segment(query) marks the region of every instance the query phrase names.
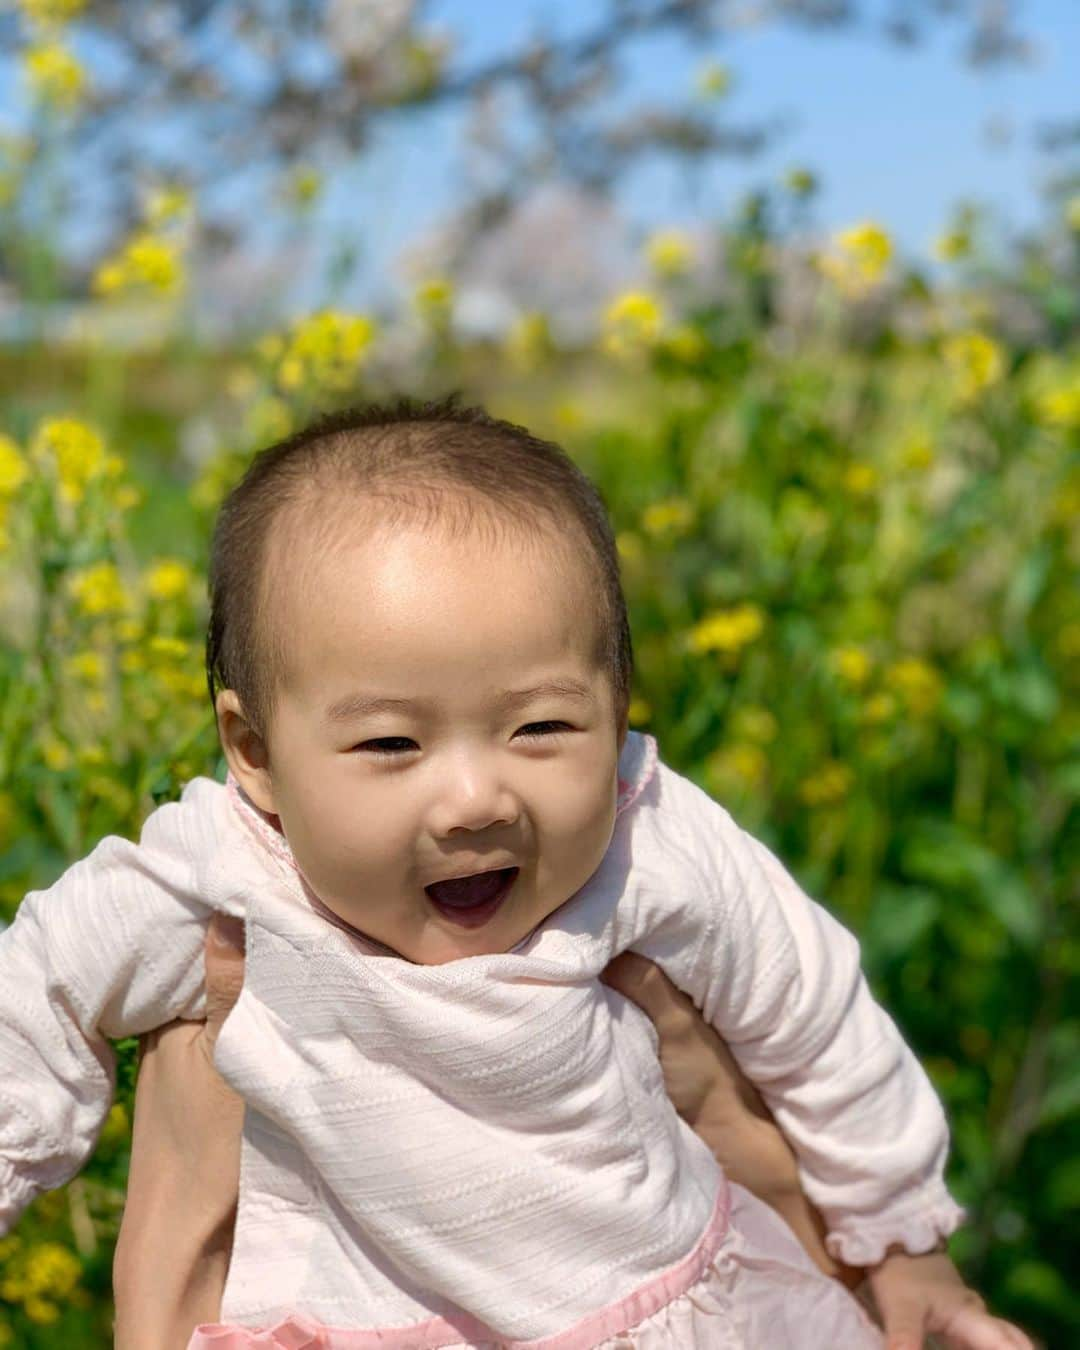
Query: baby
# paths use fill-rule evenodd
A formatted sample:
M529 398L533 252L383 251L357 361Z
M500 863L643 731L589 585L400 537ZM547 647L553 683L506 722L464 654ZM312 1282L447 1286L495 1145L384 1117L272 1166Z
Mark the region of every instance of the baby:
M667 1100L649 1019L597 977L615 955L631 948L655 961L723 1036L797 1150L805 1192L826 1218L830 1253L869 1272L904 1315L890 1330L889 1350L918 1346L926 1329L962 1350L1031 1350L1020 1331L983 1313L939 1247L963 1217L942 1184L947 1132L933 1089L860 975L857 945L719 805L659 761L653 739L626 731L632 652L612 533L597 491L557 447L453 402L337 413L260 454L222 508L213 543L207 665L229 782L198 779L147 819L139 844L109 837L48 890L27 896L0 947L0 1233L38 1192L68 1180L89 1155L113 1093L112 1038L204 1014L202 936L215 910L245 920L246 985L217 1042L216 1066L245 1102L238 1217L220 1324L197 1329L189 1350L242 1347L726 1350L859 1350L884 1344L859 1304L811 1263L781 1220L726 1176Z

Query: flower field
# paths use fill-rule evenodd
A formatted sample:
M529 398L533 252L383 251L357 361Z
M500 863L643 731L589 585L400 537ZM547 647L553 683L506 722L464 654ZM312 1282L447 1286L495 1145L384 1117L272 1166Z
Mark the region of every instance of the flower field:
M527 314L501 339L466 339L455 326L453 280L430 277L398 315L321 311L243 343L203 348L177 326L156 342L121 348L102 338L31 340L7 350L0 452L0 920L108 833L135 834L146 814L196 774L223 776L201 667L206 549L215 507L252 452L322 410L390 392L462 394L563 443L600 485L616 525L635 638L634 726L654 732L668 761L697 780L783 858L808 890L857 931L873 985L921 1057L947 1105L954 1132L951 1182L972 1216L952 1251L993 1307L1057 1346L1075 1343L1080 1302L1070 1271L1080 1213L1080 927L1077 920L1080 637L1080 344L1077 339L1080 202L1034 248L994 274L975 265L962 221L939 244L950 270L931 279L903 269L882 226L859 224L819 249L779 235L753 210L721 234L709 260L674 230L648 241L649 284L610 299L589 342L567 340L545 314ZM41 1197L0 1247L0 1348L85 1350L110 1345L110 1259L124 1198L134 1046L119 1045L119 1091L90 1166L65 1188ZM168 242L185 203L160 199L133 241L99 269L95 291L102 310L128 295L164 307L184 284L181 250Z

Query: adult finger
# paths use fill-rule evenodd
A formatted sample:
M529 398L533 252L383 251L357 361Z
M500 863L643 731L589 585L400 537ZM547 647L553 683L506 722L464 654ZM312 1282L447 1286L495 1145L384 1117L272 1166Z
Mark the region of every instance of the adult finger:
M243 920L222 914L214 914L208 929L204 949L207 995L207 1012L205 1032L206 1047L211 1056L216 1040L225 1021L238 999L243 985L245 966L245 937Z
M923 1350L925 1329L925 1304L920 1300L914 1300L904 1294L891 1292L874 1283L874 1294L886 1337L886 1350Z
M697 1015L692 1001L674 986L659 967L638 953L627 951L613 959L599 976L602 981L636 1003L650 1018L661 1034L666 1030L671 1033L686 1032L694 1025Z
M965 1308L956 1313L941 1330L946 1344L953 1350L1034 1350L1033 1343L1020 1329L977 1308Z

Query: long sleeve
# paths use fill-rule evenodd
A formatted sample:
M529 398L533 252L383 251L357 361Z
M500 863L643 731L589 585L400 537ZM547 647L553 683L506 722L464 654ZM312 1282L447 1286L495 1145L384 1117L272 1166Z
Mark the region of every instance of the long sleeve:
M138 844L109 836L48 889L28 894L0 939L0 1234L8 1230L36 1193L62 1185L88 1160L110 1104L115 1084L115 1058L107 1039L139 1034L178 1017L198 1018L204 1010L202 946L210 911L203 899L205 861L216 848L222 786L201 778L187 786L181 801L160 807L146 821Z
M796 1152L805 1192L827 1220L829 1252L853 1266L874 1265L894 1242L913 1252L929 1250L964 1218L943 1184L948 1136L943 1110L933 1088L890 1017L873 999L860 968L858 941L805 893L766 846L739 828L727 812L687 780L661 765L657 783L660 809L652 811L655 846L645 852L668 858L667 885L678 885L687 901L632 946L656 960L674 982L691 996L762 1094Z

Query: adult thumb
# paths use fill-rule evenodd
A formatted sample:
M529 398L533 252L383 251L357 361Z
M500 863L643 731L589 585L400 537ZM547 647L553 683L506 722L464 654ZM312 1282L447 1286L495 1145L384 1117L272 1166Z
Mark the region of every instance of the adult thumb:
M211 1051L224 1023L239 997L243 985L245 966L245 931L242 919L215 913L209 926L204 947L205 972L207 993L207 1012L205 1033Z

